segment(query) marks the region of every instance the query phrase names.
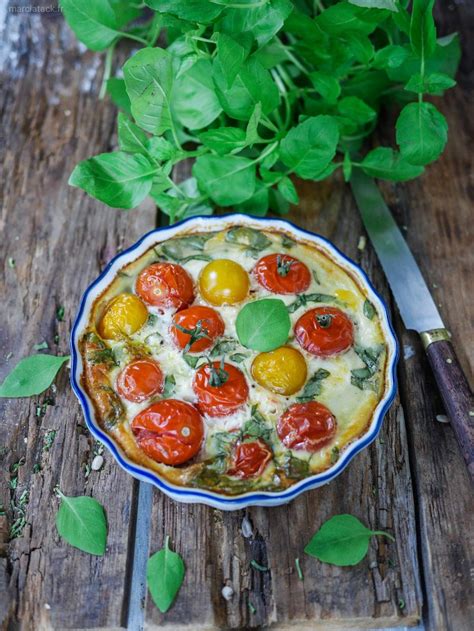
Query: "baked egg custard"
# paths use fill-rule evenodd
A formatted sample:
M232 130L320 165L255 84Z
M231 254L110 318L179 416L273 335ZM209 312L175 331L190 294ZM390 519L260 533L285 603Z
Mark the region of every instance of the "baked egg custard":
M93 403L97 421L133 462L153 471L174 485L207 489L230 497L252 491L277 492L334 465L349 444L369 431L375 409L387 390L387 347L376 306L371 303L359 281L315 243L274 230L260 230L238 225L215 232L188 232L159 243L122 268L93 305L80 344L83 365L82 384Z

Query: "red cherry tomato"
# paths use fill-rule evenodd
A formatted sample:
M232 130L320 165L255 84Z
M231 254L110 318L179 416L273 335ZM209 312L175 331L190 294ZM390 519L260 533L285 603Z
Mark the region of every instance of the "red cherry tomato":
M178 465L187 461L198 453L201 445L204 433L203 423L200 414L191 404L175 399L166 399L153 404L138 414L131 423L131 427L139 447L151 458L155 461L169 465Z
M192 303L194 299L194 292L192 279L185 269L181 266L173 263L162 262L152 264L143 270L139 275L136 282L136 289L137 293L145 303L156 307L182 309Z
M290 406L279 419L277 426L277 432L280 439L287 448L298 450L305 450L315 452L332 440L336 432L337 426L336 419L327 407L315 401L311 401L306 403L297 403Z
M179 348L183 349L187 346L191 339L191 335L179 329L176 325L190 331L194 331L197 338L199 334L199 329L202 330L203 336L195 340L187 351L194 353L203 351L211 347L215 339L224 333L225 325L219 313L210 307L204 306L192 306L175 314L173 318L173 325L170 330L175 342Z
M268 463L272 457L272 453L268 446L261 440L254 440L256 441L238 443L235 449L232 467L228 470L227 475L236 476L242 478L255 477L263 473Z
M353 325L348 316L338 308L328 307L318 307L305 312L298 320L294 328L295 335L301 347L310 353L317 356L326 357L340 353L346 350L352 346L354 338Z
M164 383L163 374L157 362L147 359L141 359L132 362L123 369L118 376L117 381L117 389L119 394L124 398L133 402L142 402L154 395L162 392Z
M307 266L298 259L286 254L270 254L259 259L254 268L253 272L259 284L271 292L279 294L296 294L306 291L311 282L311 275Z
M212 368L207 364L198 369L195 375L193 383L193 388L198 400L197 406L200 411L212 417L225 416L234 412L245 403L248 397L249 389L245 378L243 374L239 369L232 365L225 363L221 369L221 362L216 361L212 363Z

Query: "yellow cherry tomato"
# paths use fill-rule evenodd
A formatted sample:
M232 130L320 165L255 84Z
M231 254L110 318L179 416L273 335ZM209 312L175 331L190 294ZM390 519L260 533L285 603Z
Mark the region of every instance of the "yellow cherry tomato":
M248 294L249 288L249 277L246 271L237 263L228 259L216 259L205 266L202 271L199 278L199 285L201 294L206 301L213 305L219 306L225 304L232 304L240 302L245 299Z
M147 320L148 316L148 312L143 302L136 295L132 294L122 293L111 300L107 306L98 327L99 333L104 339L118 339L125 335L128 336L140 329Z
M251 370L253 378L263 387L275 393L288 396L297 392L303 387L307 377L307 367L306 362L302 354L296 349L286 346L284 346L269 352L261 353L254 359Z

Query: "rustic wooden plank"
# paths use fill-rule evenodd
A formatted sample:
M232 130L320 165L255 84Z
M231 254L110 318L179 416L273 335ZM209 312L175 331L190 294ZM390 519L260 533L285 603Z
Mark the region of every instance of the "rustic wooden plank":
M67 185L67 177L79 159L109 148L114 138L115 107L97 99L102 63L101 56L85 52L62 21L38 15L7 13L3 42L5 58L1 107L4 133L4 204L1 217L3 270L1 289L4 311L0 336L1 380L20 358L33 352L33 344L47 340L53 353L68 354L68 336L81 294L110 257L153 225L155 210L150 206L131 215L107 208ZM19 513L10 509L10 499L17 505L24 491L29 491L25 529L9 546L9 586L12 608L11 624L21 629L116 628L124 623L129 536L132 513L134 481L118 467L106 453L104 469L86 476L95 448L68 382L68 370L63 370L55 390L33 399L3 401L0 440L2 446L1 493L10 526ZM92 494L107 507L109 525L108 552L103 558L89 556L61 542L53 524L58 503L52 491L56 484L68 495ZM18 469L17 488L11 491L7 486L16 478L12 466L18 462L24 463ZM58 322L55 313L59 305L64 306L65 322ZM8 257L15 259L15 268L7 264ZM50 450L46 446L53 435Z
M402 408L398 399L386 419L380 438L370 449L359 455L340 478L326 487L305 494L287 506L269 509L255 508L226 514L203 506L178 505L155 491L154 498L150 553L162 546L166 534L170 535L174 546L184 557L187 567L186 579L176 604L167 614L161 615L148 598L147 621L150 630L164 624L174 628L249 628L272 624L279 628L335 629L416 624L421 615L421 590L418 573L415 517ZM387 293L378 265L370 248L361 253L356 247L363 229L349 192L340 181L315 185L299 182L303 200L291 217L296 223L330 238L350 256L360 261L380 290ZM354 514L372 526L386 529L396 535L395 545L381 539L373 542L367 559L355 568L338 568L320 563L304 555L303 547L325 519L342 511ZM245 514L253 525L254 536L247 540L241 534L241 524ZM220 593L224 584L232 585L235 595L227 604ZM257 572L249 565L252 558L271 569L265 573ZM300 558L305 578L303 583L298 578L295 565L295 557Z

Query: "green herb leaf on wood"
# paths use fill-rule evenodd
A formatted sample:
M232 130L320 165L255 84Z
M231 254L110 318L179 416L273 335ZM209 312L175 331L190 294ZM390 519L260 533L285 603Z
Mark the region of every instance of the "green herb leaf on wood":
M323 562L339 566L352 566L358 564L367 554L370 538L375 535L381 535L395 541L391 534L381 531L368 529L362 522L352 515L342 514L333 517L324 523L319 530L305 547L305 553L318 559Z
M160 611L164 613L171 607L183 582L185 574L185 566L181 556L169 548L169 538L167 535L164 547L149 558L147 564L147 585L152 597L153 601Z
M56 518L56 526L59 533L69 544L89 554L102 556L105 552L107 537L107 523L104 508L96 499L87 496L73 497L67 497L59 491L61 502Z
M436 160L443 151L447 141L447 123L445 118L436 108L433 104L426 102L407 104L401 112L396 124L396 136L397 142L400 147L400 152L404 159L415 165L425 165Z
M38 354L22 359L8 375L0 387L0 397L9 398L13 398L28 397L39 394L50 387L62 365L71 358L68 356L56 356L45 354Z
M237 334L242 345L248 348L262 352L266 352L274 349L286 343L290 328L290 320L287 308L282 300L278 299L262 299L247 304L239 311L236 321L236 326Z

